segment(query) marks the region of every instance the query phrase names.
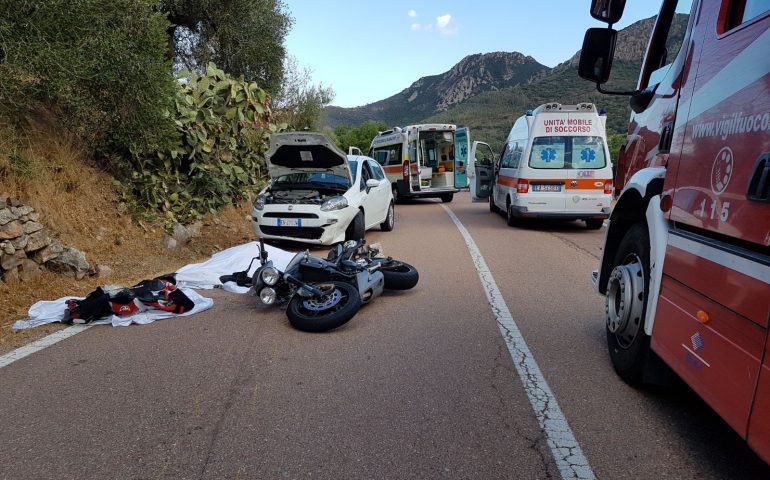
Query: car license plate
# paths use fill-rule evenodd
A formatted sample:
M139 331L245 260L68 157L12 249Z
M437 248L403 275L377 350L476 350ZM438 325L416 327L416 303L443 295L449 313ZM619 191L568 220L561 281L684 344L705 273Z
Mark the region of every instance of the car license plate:
M277 219L277 226L302 227L301 220L302 219L279 219L281 218Z
M558 184L532 184L532 188L534 192L560 192L562 185Z

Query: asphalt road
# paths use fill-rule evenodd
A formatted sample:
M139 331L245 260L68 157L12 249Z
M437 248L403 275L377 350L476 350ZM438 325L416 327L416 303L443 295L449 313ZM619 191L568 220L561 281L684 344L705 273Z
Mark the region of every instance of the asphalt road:
M383 243L386 253L418 267L421 281L413 291L386 294L367 305L345 327L323 334L308 334L291 329L282 310L258 307L256 298L219 291L202 292L216 301L213 309L196 316L125 328L95 327L0 369L0 478L114 478L118 479L191 478L353 478L559 478L559 472L512 361L462 235L439 202L426 200L398 206L394 232L368 231L366 239ZM613 372L604 348L603 299L592 292L588 278L601 252L603 231L588 231L579 223L533 223L521 228L506 227L504 219L461 194L449 206L473 238L596 477L601 478L770 478L770 469L700 400L684 386L637 390L624 385Z

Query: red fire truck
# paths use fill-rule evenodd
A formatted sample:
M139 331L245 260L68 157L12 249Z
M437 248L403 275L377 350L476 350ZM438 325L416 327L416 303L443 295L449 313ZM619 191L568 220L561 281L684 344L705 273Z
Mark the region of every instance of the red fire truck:
M611 360L617 373L629 383L643 382L662 368L661 359L735 429L764 460L770 462L770 194L770 0L663 0L646 50L636 91L631 92L609 91L602 86L608 81L617 36L611 25L620 20L626 0L592 0L591 16L610 25L587 30L579 66L580 76L595 82L602 93L629 95L632 110L626 142L621 149L615 181L617 201L610 218L600 269L592 274L595 286L606 298L606 333Z

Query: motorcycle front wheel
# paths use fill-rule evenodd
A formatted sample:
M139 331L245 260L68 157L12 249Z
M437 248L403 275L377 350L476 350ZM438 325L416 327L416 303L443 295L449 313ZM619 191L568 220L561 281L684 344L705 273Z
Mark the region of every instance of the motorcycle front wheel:
M357 312L362 304L359 293L355 286L344 282L330 281L313 285L323 291L323 295L319 298L306 298L299 295L294 295L288 305L286 312L289 321L293 327L299 330L309 332L322 332L334 329L348 322Z

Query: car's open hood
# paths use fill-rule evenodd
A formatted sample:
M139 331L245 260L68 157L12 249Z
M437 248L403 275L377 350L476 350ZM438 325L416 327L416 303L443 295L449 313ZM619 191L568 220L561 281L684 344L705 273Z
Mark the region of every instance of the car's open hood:
M270 147L265 155L271 179L292 173L324 171L353 181L352 174L347 159L347 155L323 134L314 132L292 132L288 133L276 133L271 136Z

